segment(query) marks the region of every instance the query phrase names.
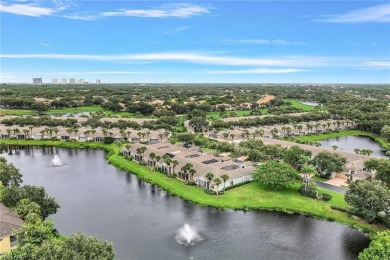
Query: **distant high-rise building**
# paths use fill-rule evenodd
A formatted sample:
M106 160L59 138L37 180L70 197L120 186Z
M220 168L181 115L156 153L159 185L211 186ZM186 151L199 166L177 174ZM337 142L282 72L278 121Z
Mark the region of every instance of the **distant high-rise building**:
M58 79L57 78L53 78L52 80L52 84L58 84Z
M96 82L96 84L101 84L101 79L97 79Z
M69 83L71 84L75 84L76 82L75 78L70 78Z
M42 85L42 76L39 78L34 78L33 76L32 81L35 86L36 85Z
M84 84L84 79L80 79L76 82L79 84Z
M61 80L61 84L67 84L68 82L67 78L62 78Z

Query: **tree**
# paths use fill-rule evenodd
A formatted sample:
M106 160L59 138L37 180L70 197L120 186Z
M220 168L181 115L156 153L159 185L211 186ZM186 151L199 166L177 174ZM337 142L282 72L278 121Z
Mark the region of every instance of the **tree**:
M311 151L305 150L297 146L292 146L284 152L283 156L283 160L286 164L287 163L293 167L297 170L299 170L303 165L302 161L302 157L311 157L312 154Z
M390 259L390 232L388 229L387 231L383 231L376 234L373 238L368 248L367 248L362 252L359 255L358 259L361 260L377 260Z
M207 128L209 124L206 118L197 116L198 117L193 117L189 122L189 126L193 127L194 131L197 132L201 132L205 129L203 128Z
M193 144L195 137L195 135L190 133L180 133L176 135L176 137L179 141L183 142L185 147L189 147L192 143Z
M338 146L336 145L332 145L332 149L335 150L339 149L338 148Z
M5 186L21 186L19 185L23 182L22 179L22 175L18 169L11 163L7 163L6 159L2 157L0 157L0 182Z
M37 203L33 202L32 202L28 199L21 199L15 208L15 210L18 214L21 219L26 220L27 216L31 214L37 214L40 218L41 213L41 209L39 205Z
M325 151L318 153L313 159L314 166L315 166L317 171L321 177L324 177L329 178L333 172L341 172L346 162L346 158L341 156L341 155L335 153L331 153L327 151Z
M218 188L221 183L221 179L219 178L215 178L213 181L214 185L216 188L216 193L218 196L219 193Z
M390 191L381 181L375 180L373 181L358 181L350 185L348 190L345 195L345 200L351 207L351 212L355 214L363 217L371 222L380 218L380 212L385 212L385 218L390 219Z
M297 182L300 178L299 173L291 166L285 163L281 163L273 161L267 161L259 166L253 175L253 179L261 184L273 187L275 189L279 189L287 187Z
M41 212L40 214L42 219L46 219L50 214L56 213L58 208L60 208L59 204L55 200L54 198L48 196L48 195L43 187L34 186L28 185L20 187L12 186L14 187L6 187L3 194L2 199L2 203L6 206L10 208L16 207L20 200L24 199L28 199L32 202L37 203L41 208Z
M55 231L54 224L51 220L35 223L26 223L15 233L18 241L18 246L22 247L27 246L30 244L36 246L40 245L46 240L58 237L60 235Z
M376 171L375 178L384 182L388 184L390 184L390 159L384 159L372 158L364 162L364 164L365 168Z
M223 190L225 190L225 184L228 179L229 179L229 175L225 174L224 174L220 176L222 177L221 178L223 182L224 188L223 186Z
M386 139L386 140L390 142L390 126L386 125L381 129L381 136Z
M210 183L214 177L214 174L212 172L208 172L205 176L208 180L207 187L208 190L210 187Z

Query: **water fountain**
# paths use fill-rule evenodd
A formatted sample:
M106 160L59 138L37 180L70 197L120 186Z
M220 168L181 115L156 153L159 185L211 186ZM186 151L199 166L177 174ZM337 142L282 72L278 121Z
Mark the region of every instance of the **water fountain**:
M177 243L182 244L187 246L190 245L194 245L195 243L200 241L203 240L203 237L199 235L195 228L194 228L187 224L183 224L185 225L179 229L177 234L175 237Z
M60 159L57 154L53 156L55 157L50 161L52 162L52 166L62 166L63 164L63 163Z

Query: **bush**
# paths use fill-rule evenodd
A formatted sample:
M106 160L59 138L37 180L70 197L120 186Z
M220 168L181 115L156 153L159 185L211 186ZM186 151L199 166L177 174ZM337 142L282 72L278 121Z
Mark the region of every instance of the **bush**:
M104 137L103 139L103 143L106 144L111 144L116 140L112 137Z
M147 165L146 162L142 161L138 163L140 164L138 165L145 166Z
M215 195L216 194L214 190L210 189L205 189L204 192L209 195Z
M193 180L189 180L185 183L190 186L196 186L197 185L195 181Z
M304 183L303 186L302 184L299 190L300 194L303 196L309 197L314 199L318 198L318 192L314 183L308 183L305 191L305 187Z
M346 208L341 207L337 206L333 206L333 205L329 207L332 209L346 213L350 214L349 213L349 210Z
M322 193L321 195L321 199L325 201L329 201L332 197L333 196L327 193Z

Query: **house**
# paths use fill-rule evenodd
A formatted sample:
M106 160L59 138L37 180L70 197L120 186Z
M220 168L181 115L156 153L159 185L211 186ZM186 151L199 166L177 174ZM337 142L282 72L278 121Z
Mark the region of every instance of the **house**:
M35 140L42 140L43 138L43 134L39 133L35 134L31 137Z
M70 136L68 135L61 135L60 137L61 141L66 141L70 140Z
M79 135L77 136L77 140L80 142L86 142L87 140L87 136L84 134Z
M16 242L15 237L11 235L24 224L24 221L19 217L17 213L12 211L5 206L1 203L0 204L0 255L11 251L16 246Z
M373 175L372 171L367 171L364 167L364 161L361 159L357 159L359 160L352 161L346 164L344 168L345 176L347 177L348 181L353 182L357 180L362 180L371 179Z
M149 140L149 144L157 144L159 142L159 138L154 136L152 137L150 137Z
M2 133L0 134L1 138L10 138L10 134L9 134L5 132L6 133Z
M26 135L24 134L17 134L16 137L18 139L26 139Z
M140 142L140 138L138 137L131 137L130 140L132 143L139 143Z

